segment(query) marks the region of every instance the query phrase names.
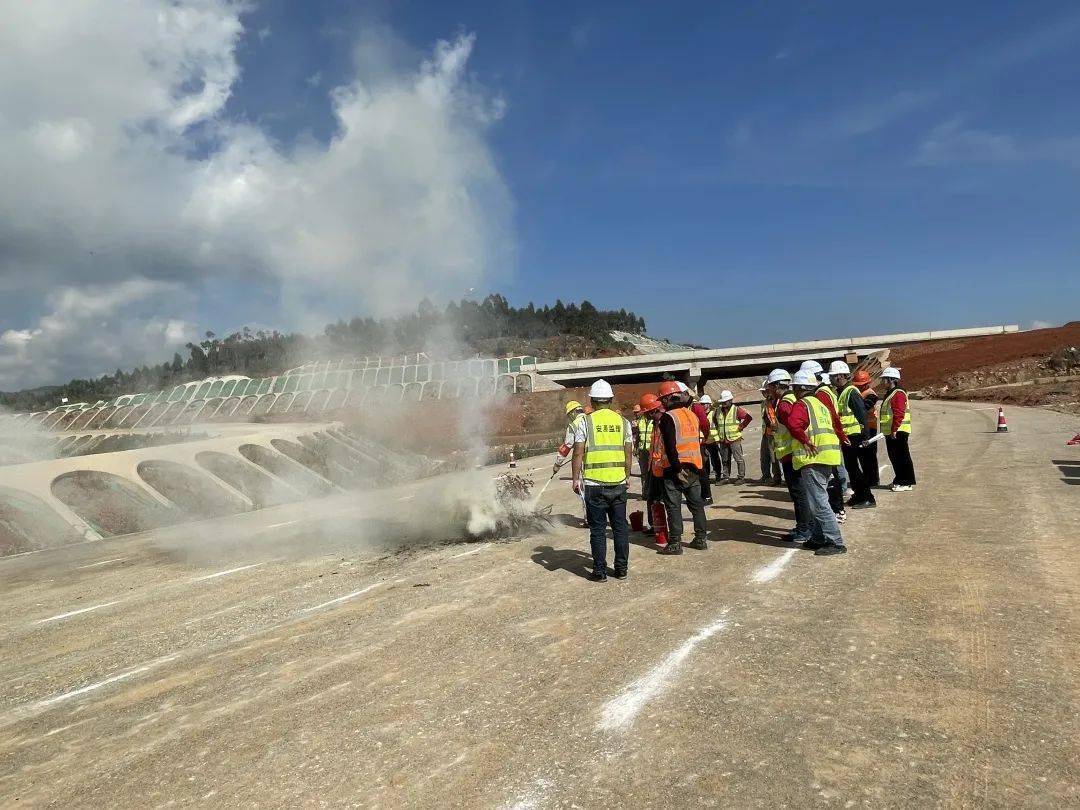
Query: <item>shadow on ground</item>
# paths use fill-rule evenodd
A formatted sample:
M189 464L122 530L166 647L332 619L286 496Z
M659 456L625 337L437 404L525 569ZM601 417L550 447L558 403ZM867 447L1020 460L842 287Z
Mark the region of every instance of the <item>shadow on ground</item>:
M576 549L556 549L551 546L538 546L534 550L531 558L533 562L539 564L549 571L564 571L586 579L591 571L592 561L591 555Z

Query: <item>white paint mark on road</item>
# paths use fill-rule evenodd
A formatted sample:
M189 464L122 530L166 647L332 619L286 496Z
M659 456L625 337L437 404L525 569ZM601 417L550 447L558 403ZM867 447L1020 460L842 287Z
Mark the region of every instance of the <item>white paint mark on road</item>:
M407 501L411 500L415 498L415 494L404 496L402 497L397 499L399 503L400 502Z
M299 519L295 520L287 521L270 525L265 528L269 529L273 529L295 524L299 522Z
M673 674L677 671L697 645L708 639L727 626L726 609L721 617L697 632L643 676L627 685L619 695L605 703L601 710L601 717L597 727L597 731L617 731L626 729L646 705L670 686Z
M361 589L315 606L303 609L300 613L307 613L344 602L387 584L395 584L404 580L399 579L392 582L393 583L378 582Z
M36 702L29 707L29 711L34 712L50 708L55 705L97 690L118 682L131 678L149 671L159 665L174 660L176 656L170 656L135 668L90 685Z
M256 563L229 569L200 577L192 579L191 582L201 582L225 576L242 571L258 567L265 563Z
M776 579L794 556L797 550L793 548L785 551L771 562L757 570L753 575L751 579L752 583L764 584Z
M93 606L60 614L48 618L37 620L32 624L42 624L66 619L75 616L118 604L123 600L114 601Z
M129 558L114 558L102 561L91 564L78 567L76 570L83 570L102 566L116 562L124 561Z
M491 545L491 543L485 543L480 546L470 550L453 555L447 559L449 560L454 559L478 553Z

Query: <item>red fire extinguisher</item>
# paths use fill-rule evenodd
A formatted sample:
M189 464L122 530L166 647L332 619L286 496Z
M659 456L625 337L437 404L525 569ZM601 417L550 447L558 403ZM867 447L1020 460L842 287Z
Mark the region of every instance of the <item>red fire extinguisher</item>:
M656 544L661 548L666 546L668 542L668 527L666 510L663 503L655 500L651 505L651 512L652 522L655 534Z

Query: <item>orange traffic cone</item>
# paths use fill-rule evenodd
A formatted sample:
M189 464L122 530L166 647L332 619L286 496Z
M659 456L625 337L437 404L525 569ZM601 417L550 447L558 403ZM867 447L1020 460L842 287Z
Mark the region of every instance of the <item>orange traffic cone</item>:
M517 464L513 450L512 452L511 450L509 460L509 468L516 468Z
M1070 446L1080 445L1080 433L1079 433L1066 443L1069 447Z
M1004 432L1008 432L1008 428L1005 417L1003 412L1003 408L999 406L999 410L997 424L997 432L1000 433Z

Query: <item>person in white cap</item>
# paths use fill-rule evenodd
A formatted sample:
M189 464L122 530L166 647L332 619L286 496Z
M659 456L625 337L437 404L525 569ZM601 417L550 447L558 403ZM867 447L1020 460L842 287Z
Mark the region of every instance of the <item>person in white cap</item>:
M844 460L853 495L846 505L853 508L871 508L877 505L870 486L870 478L862 466L864 456L860 448L861 443L872 436L865 430L868 422L866 404L858 387L852 384L850 367L843 360L831 362L829 372L841 425L850 443L842 448Z
M774 398L768 376L763 382L760 390L762 394L761 414L762 422L762 433L759 452L761 476L756 483L777 486L781 485L781 468L773 449L773 438L777 428L776 409L778 398Z
M711 415L711 423L717 434L723 466L727 481L736 484L742 484L745 479L745 465L742 434L752 420L752 416L744 409L735 405L731 390L723 390L718 399L718 406ZM734 464L738 472L737 477L732 475Z
M606 528L611 525L614 547L614 577L622 579L628 575L629 533L626 511L628 496L628 484L633 458L633 436L630 423L612 408L614 393L607 381L599 380L592 385L589 393L592 411L575 422L574 450L572 464L574 490L584 496L593 562L591 581L602 582L607 581L606 550Z
M846 515L844 504L844 497L850 483L848 474L845 466L841 464L835 468L828 490L830 504L839 522L844 522ZM833 414L837 414L837 398L830 384L829 376L818 361L808 360L802 364L799 371L808 371L819 380L815 393L818 398L829 407Z
M838 420L825 403L815 394L819 384L818 380L810 371L798 371L792 379L797 401L791 408L787 425L792 438L792 466L800 475L799 493L811 518L811 537L803 546L821 556L846 553L846 549L835 515L831 509L826 489L834 468L842 464L841 438L842 432Z
M776 412L777 426L772 438L774 454L782 469L785 482L794 507L795 526L783 539L794 542L804 542L809 540L811 535L811 518L806 508L800 491L801 477L798 471L794 469L792 462L794 440L788 427L791 411L798 399L790 389L792 377L785 369L777 368L770 372L767 378L769 393L776 403Z
M718 437L716 429L712 422L712 416L716 406L711 397L707 394L700 396L699 403L705 410L710 429L703 439L703 472L707 480L715 473L715 479L718 484L723 479L723 469L721 457L718 445Z
M909 399L906 392L901 386L901 378L900 369L891 366L884 369L881 376L886 388L886 392L881 403L879 419L879 430L885 437L886 448L894 474L894 480L890 488L894 492L909 491L916 485L915 474L909 446L912 422Z

